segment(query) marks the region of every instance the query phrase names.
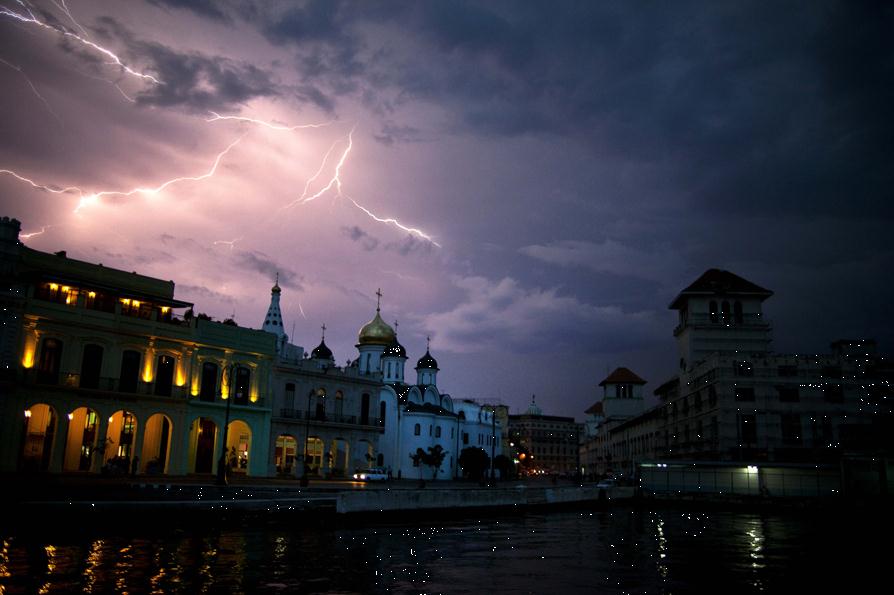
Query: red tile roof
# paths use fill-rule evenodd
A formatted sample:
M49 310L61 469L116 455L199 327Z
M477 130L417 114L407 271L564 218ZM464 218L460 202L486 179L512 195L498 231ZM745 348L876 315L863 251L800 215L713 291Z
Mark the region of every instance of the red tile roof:
M686 297L698 295L743 295L759 297L765 299L774 293L728 271L717 269L709 269L685 289L681 291L670 305L669 309L679 309Z
M587 414L596 414L603 415L603 405L602 401L598 401L584 412Z
M601 382L600 381L599 386L604 386L608 384L638 384L643 385L647 383L647 381L641 378L630 370L624 367L620 367L615 369L612 373Z

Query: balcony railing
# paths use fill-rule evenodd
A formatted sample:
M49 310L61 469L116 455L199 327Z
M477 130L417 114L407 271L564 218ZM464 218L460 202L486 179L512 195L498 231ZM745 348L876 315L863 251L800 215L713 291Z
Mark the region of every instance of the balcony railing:
M379 426L379 419L370 417L366 420L361 420L359 416L353 415L346 415L327 413L322 414L316 411L312 411L284 408L279 411L281 418L300 420L304 421L308 420L314 422L352 425L375 426Z
M94 393L113 393L117 395L126 394L141 396L156 396L183 399L188 397L188 386L177 386L172 384L169 390L165 387L160 387L161 391L156 391L156 384L152 382L148 383L141 380L133 381L123 381L119 378L102 377L87 379L76 373L69 373L47 374L34 369L23 370L22 383L27 386L35 385L46 386L53 386L65 389L72 389Z

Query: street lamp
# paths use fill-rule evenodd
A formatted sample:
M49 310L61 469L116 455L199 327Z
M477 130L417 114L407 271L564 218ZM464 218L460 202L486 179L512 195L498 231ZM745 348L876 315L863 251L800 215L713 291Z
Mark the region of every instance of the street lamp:
M494 462L495 454L495 444L496 440L495 425L495 419L496 407L493 405L484 405L481 407L486 407L490 409L491 413L492 423L491 448L490 467L490 483L492 487L495 482Z
M216 485L220 486L224 486L228 485L227 474L227 452L228 430L230 410L230 406L235 388L233 385L235 364L231 364L226 367L224 373L227 380L228 394L226 400L225 421L223 429L223 434L221 456L218 465Z

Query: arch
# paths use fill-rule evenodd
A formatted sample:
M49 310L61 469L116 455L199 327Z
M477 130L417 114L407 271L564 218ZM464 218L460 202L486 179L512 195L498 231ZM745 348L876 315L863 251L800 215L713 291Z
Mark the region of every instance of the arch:
M199 400L207 402L211 402L215 401L217 394L217 389L219 374L219 367L215 362L206 361L202 364L199 396Z
M458 414L458 419L463 420L467 419L464 411L460 411Z
M98 434L99 422L99 415L95 410L84 407L80 407L68 414L69 426L63 461L63 471L90 471L93 458L98 452L101 456L104 449L98 446L99 438Z
M237 420L229 422L227 433L227 461L230 473L237 473L248 474L249 460L251 449L252 432L250 426L243 420Z
M322 439L316 436L309 436L305 442L305 459L308 464L308 474L319 474L322 466L323 458L323 450L324 444Z
M441 399L441 406L446 410L452 412L453 410L453 403L451 398L447 395L443 395Z
M298 444L296 438L289 434L281 434L276 438L274 453L274 461L277 473L288 475L292 474L298 450Z
M136 416L131 412L124 410L118 410L109 417L105 440L105 447L103 453L103 472L126 475L130 472L132 457L136 454L134 450L137 427Z
M244 405L248 404L251 382L251 369L245 365L240 365L236 368L232 391L234 398L233 404Z
M350 445L344 438L338 437L331 440L330 451L330 476L339 477L348 477L350 468Z
M721 318L723 323L728 324L730 321L730 305L728 300L724 300L721 305Z
M713 300L709 302L709 310L710 320L713 324L719 322L718 311L718 306L716 301Z
M343 391L337 390L335 393L334 414L336 417L336 421L342 421L341 418L343 414L344 400L344 396Z
M160 396L171 396L173 385L175 366L176 368L176 359L170 355L164 354L159 354L156 360L156 367L154 383L154 394Z
M368 439L359 439L355 450L357 456L353 461L353 467L356 469L365 469L371 467L374 460L374 445Z
M25 410L25 427L23 441L23 446L20 456L19 468L23 471L48 471L52 454L53 441L57 431L58 417L54 408L44 403L37 403Z
M212 419L205 417L198 417L191 423L190 430L190 466L195 473L210 473L214 472L215 454L215 447L217 439L218 426Z
M171 437L173 433L173 424L167 415L160 413L152 414L147 420L143 432L143 445L140 455L140 471L149 474L164 474L168 472Z

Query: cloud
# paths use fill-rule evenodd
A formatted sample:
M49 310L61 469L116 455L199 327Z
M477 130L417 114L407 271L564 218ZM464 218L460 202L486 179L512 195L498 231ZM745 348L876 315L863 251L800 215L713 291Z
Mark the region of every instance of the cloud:
M423 138L419 129L411 126L403 126L395 124L394 122L386 121L383 125L379 134L372 135L376 141L382 144L389 146L400 143L422 142Z
M227 13L223 12L222 5L223 3L219 0L148 0L150 4L162 7L169 7L180 10L186 10L191 11L200 16L223 22L230 22L231 20Z
M657 281L670 281L678 278L683 266L679 253L672 250L664 250L652 252L609 239L600 243L578 240L562 240L540 245L531 245L520 248L519 252L542 262L563 267L578 267L602 273L611 273L620 276L642 278Z
M281 266L271 260L264 254L257 252L240 251L236 253L234 257L235 265L241 268L257 272L273 281L278 274L279 285L301 291L303 288L300 276L286 267Z
M379 244L379 240L357 226L348 227L344 225L341 229L342 233L353 241L358 243L366 251L374 251Z
M626 350L640 347L650 339L654 330L654 314L649 312L625 313L615 306L601 306L584 303L572 296L560 295L557 289L524 288L517 280L508 277L495 281L482 277L463 277L455 279L455 285L465 292L465 298L450 310L423 316L423 325L432 332L437 348L457 352L484 352L492 350L503 352L541 352L547 357L576 352L580 353Z
M385 245L385 250L395 252L403 256L407 256L414 253L425 254L430 254L434 251L434 246L431 241L419 238L409 234L398 242L390 242Z

